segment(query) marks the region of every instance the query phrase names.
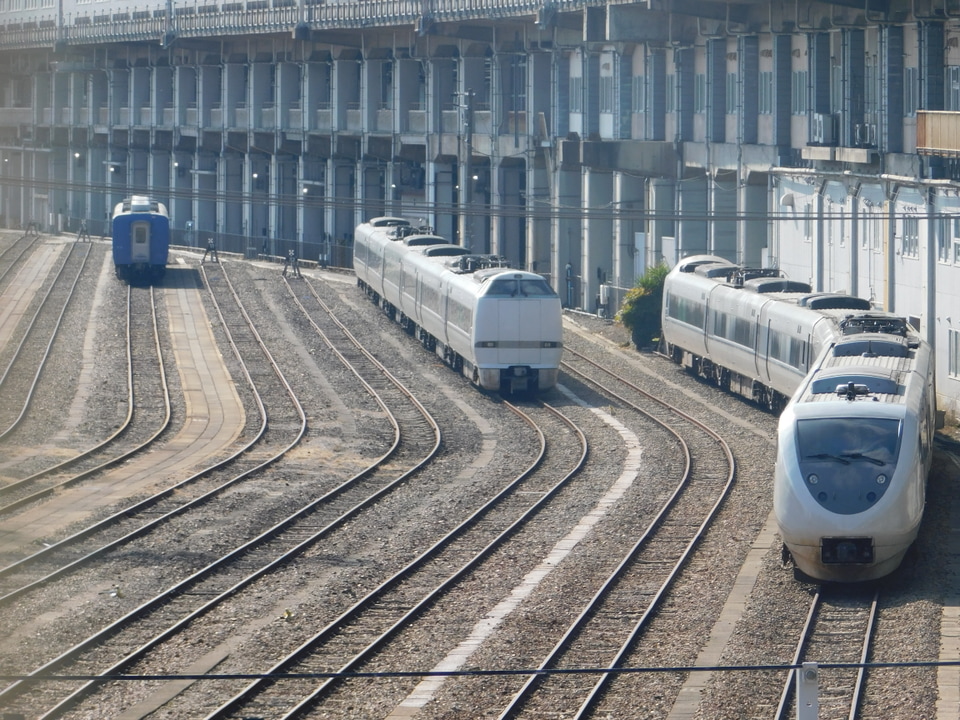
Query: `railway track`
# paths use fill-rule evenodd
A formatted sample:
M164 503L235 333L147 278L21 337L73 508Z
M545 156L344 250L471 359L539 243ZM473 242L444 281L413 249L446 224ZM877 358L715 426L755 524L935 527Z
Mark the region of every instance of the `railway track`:
M376 475L375 470L360 475L311 502L264 530L255 538L238 546L177 584L169 587L131 612L68 650L33 673L42 674L69 667L83 674L113 674L137 661L144 661L151 652L264 575L287 562L330 532L333 527L345 523L365 505L373 503L386 489L371 478ZM219 301L224 326L230 329L231 341L246 356L254 343L269 357L269 352L261 342L231 286L230 293L236 301L236 308L228 312ZM40 700L39 705L49 707L42 717L55 717L74 707L97 688L97 683L87 681L54 703ZM306 420L302 417L299 430L288 446L255 469L261 470L291 449L306 430ZM26 689L15 683L0 693L0 704ZM275 374L293 399L293 389L284 381L275 361L269 360ZM221 267L215 286L230 285L227 275ZM237 340L243 316L248 335ZM28 705L38 705L37 698L15 699ZM434 426L435 441L428 454L436 451L439 435ZM389 483L397 482L391 470Z
M52 347L83 271L90 253L89 245L70 244L63 254L62 261L46 284L46 291L23 328L23 335L9 357L0 377L0 389L5 399L0 408L0 441L12 434L20 424L28 410Z
M810 660L825 664L862 664L868 662L880 595L879 590L868 588L827 586L819 589L812 599L810 609L797 646L793 664L799 665ZM864 668L836 667L818 668L814 683L818 688L818 708L807 707L808 717L814 709L819 720L852 720L858 717L866 676ZM793 670L788 673L775 716L776 720L801 717L798 713L797 676L804 670Z
M14 273L20 266L20 262L28 252L32 250L40 244L41 234L26 232L0 251L0 288L6 287Z
M635 412L668 429L684 458L682 471L673 479L673 488L640 535L586 602L551 650L543 656L536 669L500 713L501 719L522 716L536 717L558 713L566 717L584 717L604 712L604 695L617 692L615 674L577 674L578 668L616 668L627 662L641 637L657 614L657 610L732 487L736 468L730 449L718 434L701 422L665 404L636 385L607 371L602 365L568 348L563 370L598 389L602 396L617 403L617 413ZM686 438L697 437L692 455Z
M207 715L207 719L261 716L295 718L318 704L331 708L352 707L370 688L364 683L343 683L343 676L356 672L389 672L392 668L377 657L389 653L388 646L418 622L430 622L422 617L492 554L497 551L578 475L586 458L586 440L575 424L550 405L523 409L508 403L508 407L525 418L540 438L541 449L531 464L441 539L362 598L268 670L266 675L332 674L324 680L270 678L251 683ZM428 632L439 646L456 647L461 632L447 638L441 628ZM466 662L468 655L462 652L456 655L459 662ZM551 437L549 451L545 436Z
M32 705L44 708L42 717L77 716L98 712L94 707L127 708L127 716L145 716L163 705L163 711L173 716L242 717L296 717L318 713L349 714L348 708L368 710L376 706L375 716L401 718L431 698L440 697L430 709L424 709L424 716L436 717L444 708L501 709L502 716L535 717L559 712L572 717L622 712L626 697L652 697L646 677L635 673L619 676L615 672L598 683L591 682L602 677L594 669L614 666L608 658L615 657L619 640L630 635L630 628L639 628L637 636L619 645L628 648L619 666L658 664L649 662L646 650L650 643L661 643L658 619L665 601L670 602L669 587L644 623L641 616L645 613L637 599L644 591L620 578L609 589L596 590L598 584L589 588L601 599L595 610L587 610L589 597L583 598L569 585L562 586L562 598L576 604L575 613L587 616L584 625L573 630L568 639L558 631L561 615L544 615L545 626L539 625L528 607L523 611L534 625L518 625L531 646L543 644L544 637L561 649L556 658L550 659L548 646L535 663L500 651L501 664L492 663L491 645L503 648L503 632L482 643L475 658L466 651L476 639L468 624L463 625L464 605L470 602L463 599L462 592L467 585L474 591L497 577L488 561L494 556L512 558L522 563L529 559L530 547L512 547L512 540L525 532L523 524L457 579L431 597L430 586L440 588L458 560L464 568L476 555L465 535L495 532L494 522L505 523L506 517L494 517L498 510L490 510L490 518L483 518L450 548L438 548L430 566L398 578L395 587L387 587L393 576L377 578L375 587L367 586L375 571L388 570L399 575L412 564L401 553L406 549L386 540L394 529L392 525L378 528L369 521L377 516L362 508L338 527L329 522L329 532L309 542L304 533L302 547L247 584L243 581L234 582L235 593L219 592L228 583L224 574L218 582L211 577L209 586L197 577L195 585L179 585L180 594L194 599L193 610L186 599L183 605L172 603L154 609L157 626L133 618L127 627L121 615L109 619L116 634L102 645L103 657L95 650L52 670L47 674L88 673L97 680L84 687L77 681L71 690L45 701L41 693L0 695L0 706L6 713L30 706L27 717L37 716ZM369 528L371 540L378 535L383 538L383 558L372 555L373 563L360 562L354 567L343 566L343 580L351 576L350 587L358 591L345 608L331 602L331 614L304 615L296 598L306 593L328 595L328 584L313 573L318 565L336 564L347 535L340 532L351 527L358 531L361 525ZM323 493L330 488L323 457L318 459L315 452L294 448L284 456L295 455L301 459L275 466L267 465L259 475L273 478L270 484L251 483L236 500L258 494L295 495L307 482L299 476L312 464L303 462L306 457L315 457L312 482L323 485ZM304 330L320 339L320 330L335 337L339 331L326 314L309 280L276 283L303 318L296 330L302 337ZM589 398L592 411L606 412L632 427L637 421L625 402L580 376L574 381L573 364L593 375L593 371L571 355L572 365L565 370L577 395ZM224 266L207 266L207 284L220 301L229 306L227 285L235 283L242 302L261 292L250 283L232 277L233 263ZM556 452L573 453L575 445L553 420L547 419L551 411L534 406L521 408L537 417ZM338 397L347 374L354 375L354 370L333 370L335 351L323 341L312 343L304 343L328 377L336 376ZM537 668L537 662L546 662L543 675L534 679L529 696L521 699L515 708L504 704L504 687L517 691L526 678L514 671ZM190 537L183 530L175 531L184 518L195 517L192 511L171 515L146 532L150 543L168 543L164 525L169 525L174 537ZM362 404L348 403L363 417L384 426L383 412L364 385L356 380L354 398L368 397ZM813 650L798 656L820 661L822 699L830 695L829 664L839 655ZM527 485L516 488L514 501L502 503L501 510L515 512L524 497L528 503L548 491L545 485ZM238 463L259 464L270 452L262 442L241 458L218 471L222 478L238 472ZM705 454L711 442L705 438L691 441L693 467L717 464L715 457ZM218 675L270 673L275 670L274 682L267 679L245 694L252 681L216 679ZM486 685L485 693L493 702L457 702L465 696L460 687ZM228 307L221 324L241 337L243 322L240 311ZM296 422L292 415L263 421L288 439ZM218 501L216 492L195 508L197 518L183 525L191 528L204 523L202 506L215 513ZM634 391L608 378L606 387L628 401L645 405L633 397ZM286 349L275 341L290 324L289 319L266 340L272 353L286 353ZM282 598L281 586L291 594L290 605L296 612L277 611L273 593ZM469 677L470 670L503 670L506 674L496 680ZM63 573L85 573L72 582L72 587L84 587L90 574L82 563ZM238 342L239 353L251 359L258 351L247 335ZM359 352L332 340L341 353L356 365L362 365ZM236 555L234 560L252 571L248 558L264 566L256 551ZM266 619L250 618L246 609L261 602L269 615ZM405 674L418 669L429 675L419 685L410 677L390 677L393 672ZM136 535L114 548L128 547L124 554L142 552ZM421 483L421 475L413 474L406 483L396 487L403 494ZM147 678L132 682L115 682L107 679L116 673ZM489 621L485 613L492 605L476 605L478 627ZM428 475L448 465L450 459L441 458L423 471ZM273 372L265 363L250 373L257 380ZM433 537L417 552L424 554L431 551L442 539ZM18 596L26 603L33 603L33 591L41 592L39 585ZM583 584L593 583L601 568L583 573ZM414 380L402 363L396 363L404 383ZM554 403L574 408L573 398L556 396ZM366 596L382 589L382 594L372 599L369 607L359 607ZM274 388L266 393L270 399L266 404L276 403L282 393ZM654 567L659 574L659 561L642 566L646 580ZM143 636L152 632L161 640L150 648ZM370 506L393 502L389 490ZM630 524L621 529L632 541L639 537ZM545 508L526 523L544 523ZM468 677L445 678L444 671L456 674L463 669ZM261 636L251 641L244 639L258 626ZM449 512L463 503L444 505L441 512ZM205 523L212 530L216 525L218 536L221 521ZM666 443L643 435L644 443ZM623 591L623 605L617 605L617 590ZM293 384L296 396L307 383ZM273 436L269 447L277 447L280 435ZM558 472L540 470L536 474L557 476ZM573 413L582 417L589 412L583 407ZM313 634L329 633L312 644ZM431 392L421 381L418 393ZM346 615L354 606L359 606L353 618ZM418 597L430 597L422 606L418 606ZM562 670L562 676L549 676L551 670ZM173 616L185 620L174 628ZM577 673L580 667L591 668L591 673ZM217 540L222 545L229 536L221 535ZM394 570L390 565L396 560L403 560ZM223 515L223 522L230 521L229 512ZM376 377L369 387L379 387ZM680 565L679 574L691 562ZM664 473L672 463L663 463ZM667 695L668 708L674 696ZM623 562L625 555L610 563ZM849 680L838 680L842 688ZM196 602L211 600L208 606ZM59 586L52 581L48 584L55 589ZM428 647L424 647L424 638L429 638ZM294 529L286 539L294 539ZM573 629L573 621L563 627ZM280 363L282 373L289 370ZM45 685L31 681L26 685ZM825 709L834 705L824 701ZM276 305L264 309L276 311ZM593 691L597 699L588 699ZM565 695L574 698L568 704ZM231 505L239 511L239 503ZM656 591L646 591L651 597Z
M207 470L81 531L62 542L48 548L44 555L59 552L55 560L44 557L45 561L59 563L55 569L10 590L0 599L0 603L23 597L40 586L89 567L100 558L169 522L176 516L199 507L214 496L263 468L268 462L258 462L227 481L186 500L172 497L191 485L200 485L191 481L229 464L234 458L228 459ZM94 673L91 669L131 654L128 649L141 643L144 636L153 637L158 624L163 627L169 623L169 613L186 612L176 607L178 601L196 607L197 595L181 594L214 572L216 562L160 593L124 616L114 619L99 630L35 670L31 675L41 675L61 667L79 667ZM58 688L51 692L50 686L27 687L24 683L14 683L0 692L0 705L15 707L22 705L36 712L39 707L51 708L44 714L54 716L72 706L90 691L91 683L86 683L71 692ZM274 455L281 455L303 435L306 419L300 411L299 433ZM3 577L15 576L25 563L19 563L1 570ZM104 543L104 535L110 533L120 536ZM151 628L138 623L146 619L155 623ZM226 565L232 553L218 563ZM265 414L260 427L267 426ZM164 507L166 501L173 506Z
M127 414L113 433L100 442L68 459L0 488L0 517L60 491L128 459L150 446L170 424L171 414L170 390L167 383L157 321L156 298L154 288L127 288L125 343L127 359ZM115 442L129 433L130 438L124 446ZM134 429L135 405L136 409L136 425Z

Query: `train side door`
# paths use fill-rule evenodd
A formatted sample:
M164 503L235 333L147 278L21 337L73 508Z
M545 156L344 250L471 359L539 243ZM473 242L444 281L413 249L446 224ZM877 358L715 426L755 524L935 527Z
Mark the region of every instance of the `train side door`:
M131 224L131 263L150 263L151 228L149 221L136 221Z

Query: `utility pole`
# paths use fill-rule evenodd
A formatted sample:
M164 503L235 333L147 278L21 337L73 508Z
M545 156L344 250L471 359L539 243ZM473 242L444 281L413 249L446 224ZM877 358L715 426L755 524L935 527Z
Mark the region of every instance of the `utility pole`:
M474 94L472 89L468 89L464 95L465 100L464 109L464 131L465 147L461 187L462 192L461 199L460 217L463 230L462 234L464 247L472 252L473 240L473 198L472 139L474 124L474 109L473 102Z

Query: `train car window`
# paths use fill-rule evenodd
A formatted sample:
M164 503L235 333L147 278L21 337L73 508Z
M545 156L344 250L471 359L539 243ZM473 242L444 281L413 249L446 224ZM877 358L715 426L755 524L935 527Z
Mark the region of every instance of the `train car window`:
M750 348L754 347L756 325L748 319L742 318L733 318L733 331L731 339L738 344Z
M421 294L421 303L424 308L431 310L439 315L441 313L440 300L438 289L428 284L423 284Z
M806 342L791 337L790 342L789 358L787 360L788 364L796 368L804 368L806 357Z
M667 310L668 316L676 320L696 327L702 330L705 326L705 305L680 296L672 295L668 296Z
M519 291L517 281L511 277L509 278L501 278L493 280L485 293L486 297L494 296L507 297L516 296Z
M468 333L472 327L472 310L463 304L451 298L448 303L448 323Z
M901 422L897 419L855 417L857 418L835 418L800 419L797 424L797 446L799 459L802 466L811 463L829 463L845 465L892 466L897 462L900 442Z
M727 314L722 312L716 312L713 317L713 335L718 337L725 338L727 337Z
M552 297L557 295L545 280L541 278L533 279L525 279L520 280L520 291L522 295L530 297Z
M768 335L769 339L769 344L768 357L776 360L783 361L783 342L782 333L771 328Z
M403 273L403 293L411 298L415 298L416 286L416 275L414 271L406 268Z
M384 275L384 279L389 281L399 286L400 282L400 275L401 271L399 258L395 257L386 257L385 260Z
M139 225L134 226L134 243L142 245L146 243L148 238L147 227L141 224L137 224Z

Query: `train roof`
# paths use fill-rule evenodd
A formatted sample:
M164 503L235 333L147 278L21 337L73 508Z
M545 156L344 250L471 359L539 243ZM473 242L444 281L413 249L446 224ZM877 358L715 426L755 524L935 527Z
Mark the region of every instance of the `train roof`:
M707 255L699 255L695 256L690 256L682 259L674 266L673 271L683 273L691 273L696 271L701 265L716 264L735 265L729 261L717 256Z
M398 238L406 245L410 247L444 245L450 244L444 237L427 234L414 234Z
M166 208L162 203L147 196L136 195L125 198L114 207L114 215L125 213L144 213L146 212L166 214Z
M810 293L812 289L808 284L796 281L792 281L781 277L761 277L748 280L743 283L744 290L761 294L780 293Z
M815 310L838 309L870 310L873 307L869 300L855 296L836 293L814 293L800 299L799 304Z
M470 255L469 250L460 246L447 243L442 245L434 245L417 248L419 253L428 257L462 257Z
M917 335L892 333L868 329L850 334L841 334L822 354L808 385L799 398L799 402L827 402L864 400L896 404L905 403L906 385L917 366L921 342ZM868 314L864 317L889 323L898 318L884 314ZM877 324L882 330L890 325Z
M848 368L833 368L818 373L810 385L809 391L812 395L827 396L832 399L839 397L847 398L852 392L856 395L898 395L901 389L895 371L880 369L867 371L863 369L851 372Z
M884 333L857 333L859 334L842 336L833 347L833 356L838 357L860 357L864 358L885 357L907 357L914 346L906 337Z
M395 227L407 227L412 224L404 218L391 216L382 216L373 218L368 221L371 226L376 228Z
M474 274L475 279L482 282L492 273L494 274L510 268L509 261L505 258L494 255L471 254L463 248L459 248L465 252L458 257L453 258L445 262L447 269L458 274Z
M681 272L693 272L698 275L709 278L722 278L725 280L730 274L738 269L737 265L731 263L721 262L712 262L708 261L696 265L690 270L681 270Z

